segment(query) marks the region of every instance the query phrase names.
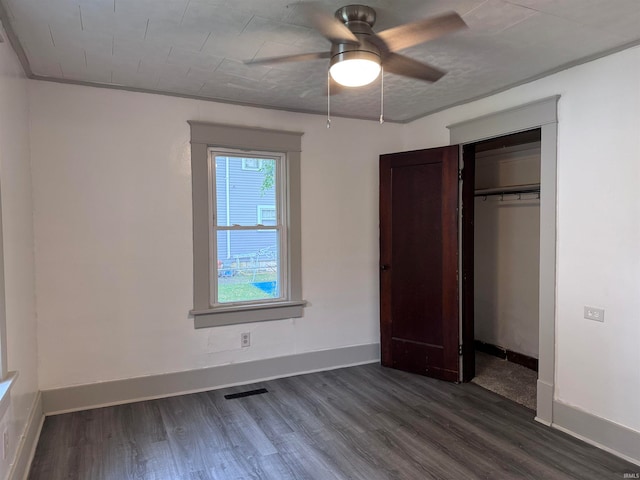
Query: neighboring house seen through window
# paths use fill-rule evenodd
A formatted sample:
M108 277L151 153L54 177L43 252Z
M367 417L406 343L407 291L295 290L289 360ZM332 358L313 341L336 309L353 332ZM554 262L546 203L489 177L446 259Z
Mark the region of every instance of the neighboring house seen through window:
M282 298L287 289L288 277L286 271L288 252L286 246L287 221L286 186L283 181L284 154L253 153L259 157L249 157L247 152L222 151L215 148L210 148L212 198L215 202L212 228L214 261L219 269L212 282L211 305L277 300ZM244 168L249 162L260 167L256 170ZM265 207L262 203L272 204Z

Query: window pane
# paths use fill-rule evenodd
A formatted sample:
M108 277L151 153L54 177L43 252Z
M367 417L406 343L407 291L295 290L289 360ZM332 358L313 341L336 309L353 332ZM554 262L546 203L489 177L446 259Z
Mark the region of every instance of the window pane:
M272 159L248 158L233 156L224 156L216 155L215 160L215 182L217 217L217 226L224 226L234 225L251 226L259 224L261 212L271 216L265 225L276 225L276 160Z
M241 231L218 231L217 237L218 279L218 303L242 302L247 301L280 298L280 262L278 244L278 232L274 230L243 230Z

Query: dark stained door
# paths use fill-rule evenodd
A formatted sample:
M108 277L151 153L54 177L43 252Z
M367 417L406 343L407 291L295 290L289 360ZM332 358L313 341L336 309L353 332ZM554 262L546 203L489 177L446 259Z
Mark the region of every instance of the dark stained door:
M459 145L432 149L383 155L380 159L380 239L381 333L382 365L449 381L459 381L458 229L458 167Z

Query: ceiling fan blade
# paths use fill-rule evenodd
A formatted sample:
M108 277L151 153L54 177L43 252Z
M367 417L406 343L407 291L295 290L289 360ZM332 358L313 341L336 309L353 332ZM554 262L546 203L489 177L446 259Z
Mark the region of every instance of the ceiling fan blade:
M257 58L243 62L248 65L266 65L313 60L318 59L330 58L332 52L314 52L312 53L307 53L272 57Z
M446 14L402 25L385 30L377 34L378 38L384 42L388 50L393 52L400 50L432 40L447 34L468 27L463 19L456 12L452 12Z
M311 21L315 29L321 33L326 38L334 44L343 43L358 44L360 43L356 36L339 20L334 16L321 8L314 2L305 2L297 5L301 10Z
M399 54L394 53L390 53L384 56L383 65L384 73L392 73L403 76L417 79L429 82L435 82L445 75L445 72L429 65Z

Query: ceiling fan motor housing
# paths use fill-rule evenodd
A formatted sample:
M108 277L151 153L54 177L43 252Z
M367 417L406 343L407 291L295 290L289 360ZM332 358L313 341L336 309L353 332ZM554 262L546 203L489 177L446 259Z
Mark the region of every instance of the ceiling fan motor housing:
M345 24L353 33L359 41L359 45L347 43L333 44L331 51L331 55L330 66L345 60L360 59L370 60L379 64L381 61L380 49L371 41L374 33L372 28L376 20L376 15L375 10L367 6L361 5L349 5L338 9L335 13L335 17Z
M367 23L372 28L376 21L376 13L373 8L363 5L348 5L338 9L335 13L335 17L342 22L346 24L352 21L357 21Z

